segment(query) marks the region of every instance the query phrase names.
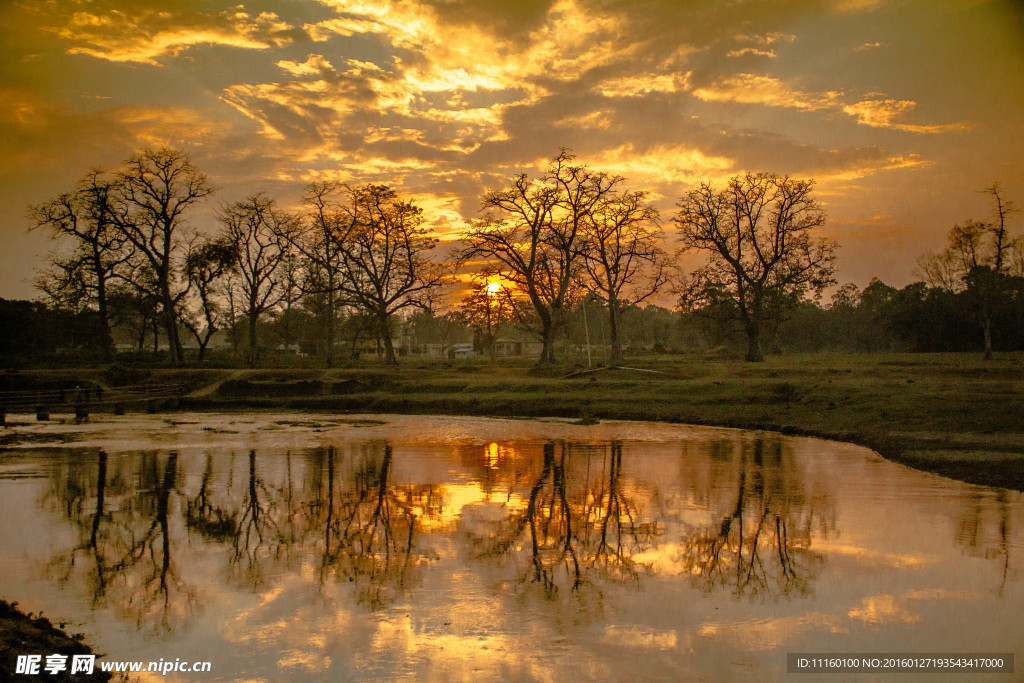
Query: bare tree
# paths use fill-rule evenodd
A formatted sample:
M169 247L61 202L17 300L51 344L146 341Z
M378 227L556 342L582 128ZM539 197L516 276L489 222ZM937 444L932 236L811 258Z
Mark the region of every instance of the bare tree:
M834 282L835 244L814 236L813 231L825 223L825 215L811 195L813 180L799 180L763 173L748 173L731 179L725 189L717 191L706 181L682 198L675 219L685 247L708 252L711 260L694 275L700 280L723 283L733 298L748 340L747 361L762 361L761 335L769 305L773 299L811 291L818 292Z
M459 309L460 318L477 331L479 344L493 361L495 357L495 343L502 325L515 319L515 303L512 292L509 288L501 286L500 281L497 276L481 273L473 276L469 291L461 301Z
M251 368L256 364L258 352L257 330L260 317L283 300L288 292L288 281L277 276L284 271L285 259L288 249L288 237L295 228L298 219L278 208L275 201L261 194L256 194L244 201L237 202L222 209L220 219L224 227L225 239L231 243L236 254L237 285L240 290L248 327L248 362Z
M1019 260L1022 252L1020 238L1014 238L1009 233L1007 222L1010 216L1019 211L1012 202L1004 198L998 182L983 191L993 197L995 205L992 220L987 222L968 220L962 225L956 225L949 231L947 247L941 253L924 255L918 261L919 272L929 285L957 292L964 291L972 298L981 321L985 360L992 358L992 323L997 302L1005 291L1007 277L1014 269L1014 263Z
M340 285L346 302L373 319L384 348L385 360L393 365L397 362L392 341L391 316L403 309L414 306L426 308L430 292L449 280L441 265L430 260L428 254L438 243L422 226L422 210L411 202L402 200L394 190L382 185L366 185L348 189L349 201L345 206L346 224L353 226L342 246L345 276Z
M342 246L355 226L352 222L352 216L343 213L336 197L344 188L341 184L328 182L308 184L303 201L307 210L294 225L289 225L287 230L277 235L299 254L303 262L304 275L301 279L302 293L324 298L326 320L325 349L326 364L330 368L334 363L334 351L337 319L344 276L342 253Z
M592 170L576 161L570 151L564 149L550 163L545 175L538 179L530 179L524 172L514 177L510 189L488 192L483 199L483 210L490 212L462 234L467 245L459 254L463 260L482 257L491 261L501 278L514 284L532 304L540 323L539 332L543 346L540 359L541 364L554 363L554 336L560 326L577 288L585 243L583 231L596 207L624 179Z
M36 284L56 301L72 303L74 308L80 309L83 303L96 306L106 338L104 352L108 357L112 351L112 340L110 336L111 318L108 303L108 291L122 266L132 253L123 236L115 227L112 219L115 188L101 169L92 169L77 185L73 191L61 194L45 203L30 207L30 215L34 224L31 229L47 229L54 238L70 238L73 242L73 250L69 256L54 254L51 259L51 272L42 274Z
M198 361L203 362L208 344L214 334L231 320L223 310L223 281L227 273L236 267L238 252L234 243L223 238L213 239L196 236L189 243L184 262L185 275L197 300L199 315L195 315L186 309L181 312L181 319L184 326L192 333L198 344Z
M188 288L181 271L185 243L183 233L187 212L200 200L212 193L214 189L206 176L193 165L186 154L178 150L165 147L158 149L147 149L130 157L117 175L118 195L114 221L124 236L145 259L155 276L156 292L160 300L162 320L169 347L169 359L174 362L183 361L183 351L177 326L179 304Z
M661 231L657 223L658 212L647 203L645 192L627 192L620 194L610 194L598 203L584 227L587 243L584 262L588 283L607 305L612 363L621 362L622 348L619 332L620 318L625 309L642 302L658 292L668 279L667 256L660 246Z

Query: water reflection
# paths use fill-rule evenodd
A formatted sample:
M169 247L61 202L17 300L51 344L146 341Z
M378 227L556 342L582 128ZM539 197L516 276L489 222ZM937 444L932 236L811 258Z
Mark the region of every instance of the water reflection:
M108 473L108 454L101 450L92 458L80 453L64 461L51 480L47 496L53 507L62 510L83 540L69 550L56 553L46 564L60 585L88 586L94 607L109 606L139 626L157 630L170 630L173 614L182 615L192 612L194 590L178 577L172 558L172 548L178 540L172 530L174 515L171 505L172 494L177 493L178 454L173 452L162 456L151 452L141 453L127 473L120 466L113 474Z
M542 464L527 491L513 479L504 482L505 514L489 520L483 520L465 532L476 557L510 557L512 564L520 567L517 582L535 584L547 598L554 598L564 589L575 591L603 580L635 582L651 568L633 558L651 547L660 529L656 512L647 513L641 503L642 491L627 492L621 480L623 445L619 443L588 445L561 442L543 444ZM487 487L488 493L503 489L500 482ZM528 555L528 561L519 560L521 555Z
M497 562L513 570L507 584L522 592L536 591L547 600L610 583L639 585L654 570L651 559L666 531L667 501L659 486L623 475L629 446L617 441L589 444L564 441L513 445L493 442L461 454L481 499L454 510L453 481L394 482L394 448L387 440L371 440L341 448L330 446L281 453L219 455L211 452L183 461L177 452L121 454L112 473L106 451L68 457L50 480L46 502L77 528L81 542L48 561L54 576L65 586L79 573L86 573L93 606L113 605L142 624L169 630L172 615L188 615L194 610L195 592L177 575L175 549L192 554L191 538L223 549L222 570L233 584L257 593L289 567L315 560L317 585L336 580L353 584L356 602L371 610L382 609L416 584L416 566L435 560L437 542L420 539L456 532L470 561ZM823 557L812 550L811 534L818 509L807 501L799 475L779 438L760 437L736 443L713 442L710 476L690 482L693 498L708 502L707 520L678 525L681 569L706 591L721 589L746 596L785 597L807 594ZM199 481L193 492L180 484L193 477ZM817 508L829 506L828 496L817 497Z
M142 451L93 446L21 452L37 479L6 479L0 466L0 504L6 517L34 536L21 561L7 561L3 589L49 595L42 584L56 585L53 605L69 605L68 595L82 598L81 623L109 618L132 626L121 649L143 647L134 632L175 640L196 634L218 652L233 644L261 654L262 667L317 677L420 677L441 659L452 678L474 675L450 656L465 647L491 662L488 674L550 679L565 673L573 652L588 652L596 678L638 674L649 663L653 677L716 677L723 662L781 649L877 651L895 634L905 639L926 624L969 624L977 645L993 633L1024 637L998 617L1022 596L1018 557L1024 508L1016 493L955 485L934 489L936 479L863 458L808 451L820 444L761 433L716 432L697 438L651 440L569 437L413 439L381 427L371 431L270 446L256 439ZM947 637L931 629L918 641L923 652L944 642L952 649L961 625ZM2 555L16 557L9 532L0 537ZM536 651L540 668L522 669L519 660ZM33 490L28 506L9 496L20 490ZM378 662L372 670L359 669L356 660ZM268 675L263 669L246 670L249 678Z
M827 497L818 498L817 507L808 503L791 453L786 453L780 436L756 438L742 443L730 457L725 457L718 442L714 451L719 466L712 469L717 495L710 505L711 517L719 522L693 528L683 538L683 563L686 571L706 590L724 588L735 594L753 597L788 597L807 594L823 556L812 549L812 532L817 514L823 511L828 517L830 502Z
M1009 491L999 490L992 496L977 492L965 498L959 516L956 539L972 555L1001 561L1001 579L996 590L997 595L1002 596L1011 572L1010 556L1012 525L1012 508L1008 499Z

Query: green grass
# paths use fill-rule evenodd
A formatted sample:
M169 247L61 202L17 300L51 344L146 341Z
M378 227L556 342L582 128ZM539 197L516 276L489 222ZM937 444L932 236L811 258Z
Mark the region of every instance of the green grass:
M182 384L190 391L233 377L212 394L180 400L180 409L221 410L248 408L373 413L449 414L655 420L771 430L851 441L869 446L892 460L969 482L1024 489L1024 353L1001 354L986 363L979 354L819 354L774 356L759 364L693 355L649 357L628 360L627 367L657 370L658 374L622 369L566 376L585 367L534 368L529 358L497 362L408 360L396 369L369 362L353 367L325 370L296 369L220 370L147 370L145 382ZM102 381L102 370L32 372L32 377L57 373Z

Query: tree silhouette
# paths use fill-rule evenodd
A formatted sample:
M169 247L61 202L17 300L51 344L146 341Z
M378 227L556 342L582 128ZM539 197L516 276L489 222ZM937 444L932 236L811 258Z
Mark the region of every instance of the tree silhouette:
M207 176L194 167L186 153L165 147L158 149L147 149L130 157L117 174L117 200L113 219L119 231L145 261L153 273L171 362L182 362L183 351L178 331L178 307L188 287L182 284L180 268L184 244L182 232L187 213L197 202L214 192Z
M243 201L236 202L222 209L220 216L224 237L233 247L237 257L235 263L239 293L247 323L248 337L248 365L253 368L257 362L259 342L257 334L260 317L284 300L293 296L291 291L297 283L295 279L295 269L289 261L288 237L295 229L298 218L278 209L275 201L261 194L256 194Z
M402 200L394 190L384 185L367 185L348 189L348 202L342 205L347 224L352 226L341 246L344 277L341 281L340 290L346 302L372 319L383 347L385 362L398 364L394 349L391 317L397 312L410 307L426 308L432 291L448 281L443 266L430 260L427 255L438 243L422 225L422 210L411 202Z
M814 231L825 223L825 215L811 194L813 181L799 180L762 173L731 178L725 189L719 191L706 181L682 198L675 219L685 247L708 252L710 261L693 275L699 280L722 283L733 297L748 340L747 361L763 361L761 338L769 307L773 301L810 291L819 292L832 283L835 264L835 244L812 236Z
M992 196L995 204L993 220L989 222L968 221L956 225L949 231L947 248L938 254L926 254L917 261L922 275L931 286L952 291L965 291L973 302L982 327L984 356L987 361L992 357L992 327L996 309L1007 290L1011 267L1024 251L1019 237L1015 238L1010 235L1007 223L1009 218L1020 210L1006 199L998 182L983 191Z
M119 276L123 277L122 266L133 254L123 233L117 230L113 219L116 187L101 169L93 169L81 180L73 191L61 194L47 202L28 208L35 229L47 229L54 237L71 239L74 244L71 256L51 255L51 272L41 274L36 284L56 302L69 305L75 310L79 310L83 302L95 303L106 337L103 352L108 359L112 352L112 341L110 334L112 319L109 303L109 290Z
M482 200L483 210L490 212L482 219L472 224L462 235L467 245L459 254L463 262L477 257L491 260L498 275L515 286L531 304L539 322L542 345L540 364L554 363L554 335L561 325L578 287L585 244L584 231L597 207L623 180L578 163L572 153L564 149L549 164L546 174L533 180L523 172L511 179L511 188L487 193Z
M325 361L328 368L334 365L335 339L342 287L344 283L343 245L355 226L351 216L344 213L337 198L345 188L340 183L320 182L306 186L303 202L306 208L295 225L280 225L277 237L286 243L300 255L304 273L295 279L303 294L309 297L323 299L325 335L324 340Z
M622 347L619 329L623 312L655 295L667 281L667 255L660 246L662 234L657 223L658 215L656 210L648 204L645 192L608 193L595 205L584 225L586 244L583 261L587 277L587 283L604 301L607 307L612 363L622 361Z
M213 336L225 323L230 324L223 311L222 300L223 281L227 273L235 267L238 260L238 253L234 244L223 239L201 237L197 235L190 240L187 246L184 261L184 274L198 301L199 316L187 309L181 312L181 319L183 324L195 338L198 345L198 361L203 361L208 344Z

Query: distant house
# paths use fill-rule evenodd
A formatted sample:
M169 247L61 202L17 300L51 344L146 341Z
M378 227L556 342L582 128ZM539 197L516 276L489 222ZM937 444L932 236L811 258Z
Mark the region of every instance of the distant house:
M423 356L430 358L457 358L462 359L473 358L475 355L472 342L446 344L434 343L424 344L417 348Z
M526 355L539 355L543 347L541 342L507 338L500 338L495 340L494 345L494 351L496 356L503 357L516 357Z
M458 343L450 346L448 354L450 358L461 359L469 359L475 357L475 352L472 343Z

